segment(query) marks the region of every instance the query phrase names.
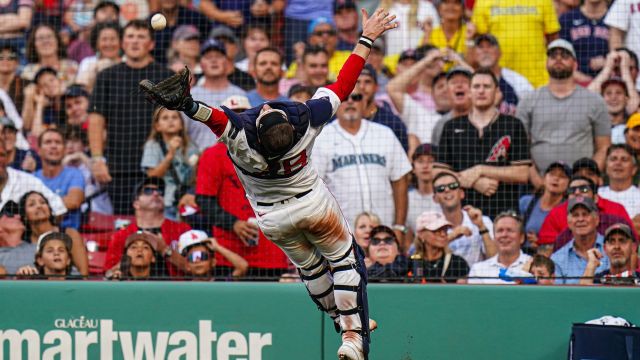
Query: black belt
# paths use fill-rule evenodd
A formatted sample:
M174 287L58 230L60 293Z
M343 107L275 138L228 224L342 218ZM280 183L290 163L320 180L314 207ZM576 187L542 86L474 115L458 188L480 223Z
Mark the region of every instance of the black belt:
M256 204L259 206L272 206L278 203L283 204L289 199L286 199L281 201L273 203L257 202ZM311 189L310 189L306 191L292 196L298 199L299 199L305 196L311 192L313 190Z

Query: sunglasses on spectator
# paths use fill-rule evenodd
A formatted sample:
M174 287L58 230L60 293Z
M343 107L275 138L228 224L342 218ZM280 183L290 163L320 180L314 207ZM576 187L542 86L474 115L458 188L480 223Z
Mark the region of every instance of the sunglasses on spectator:
M211 254L209 252L203 251L193 251L187 255L187 261L190 263L195 263L197 262L209 260L211 258Z
M0 212L0 217L6 216L10 218L19 215L19 210L18 206L14 203L8 203Z
M577 192L581 194L583 194L588 193L592 191L591 187L588 185L580 185L578 186L573 186L568 188L567 193L569 195L575 194Z
M444 193L448 187L449 190L455 190L459 188L460 186L461 185L457 182L452 182L454 183L445 184L436 186L434 189L435 193Z
M383 243L387 245L392 245L395 241L396 240L392 237L378 238L375 237L370 240L370 245L376 246L381 244L382 243Z
M349 97L350 100L356 102L361 101L363 99L363 95L361 94L351 94Z
M321 37L321 36L326 35L330 36L334 36L337 34L335 30L326 30L324 31L315 31L312 33L313 35Z
M164 193L162 189L155 187L143 187L141 193L148 196L154 194L152 193L156 192L160 195L164 195Z

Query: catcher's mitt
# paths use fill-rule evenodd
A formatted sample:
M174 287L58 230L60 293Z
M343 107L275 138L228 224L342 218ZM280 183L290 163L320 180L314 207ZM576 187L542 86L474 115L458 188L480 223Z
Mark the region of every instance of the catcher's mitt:
M143 80L139 83L140 88L145 94L148 100L156 104L166 107L167 109L184 111L190 109L193 104L193 100L190 94L190 70L186 67L178 73L156 84L147 79Z

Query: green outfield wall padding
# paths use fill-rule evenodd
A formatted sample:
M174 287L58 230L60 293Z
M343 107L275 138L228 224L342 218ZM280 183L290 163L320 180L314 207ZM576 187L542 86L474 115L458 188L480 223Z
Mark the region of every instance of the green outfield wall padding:
M30 359L194 359L243 360L335 359L339 338L328 318L324 318L309 299L302 284L248 283L131 282L68 282L0 281L0 360ZM421 359L565 359L572 322L585 321L605 315L616 315L640 323L640 289L629 288L421 285L371 285L369 291L371 314L381 326L373 335L371 360Z

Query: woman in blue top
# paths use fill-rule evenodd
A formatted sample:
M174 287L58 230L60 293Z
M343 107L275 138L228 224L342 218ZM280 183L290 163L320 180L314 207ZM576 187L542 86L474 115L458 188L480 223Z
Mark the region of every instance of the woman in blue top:
M530 254L535 253L537 246L537 235L546 217L553 208L564 201L569 182L572 174L572 169L566 163L557 161L549 165L545 172L543 185L542 189L532 194L522 196L519 201L519 211L525 221L526 241L523 247L523 251Z

